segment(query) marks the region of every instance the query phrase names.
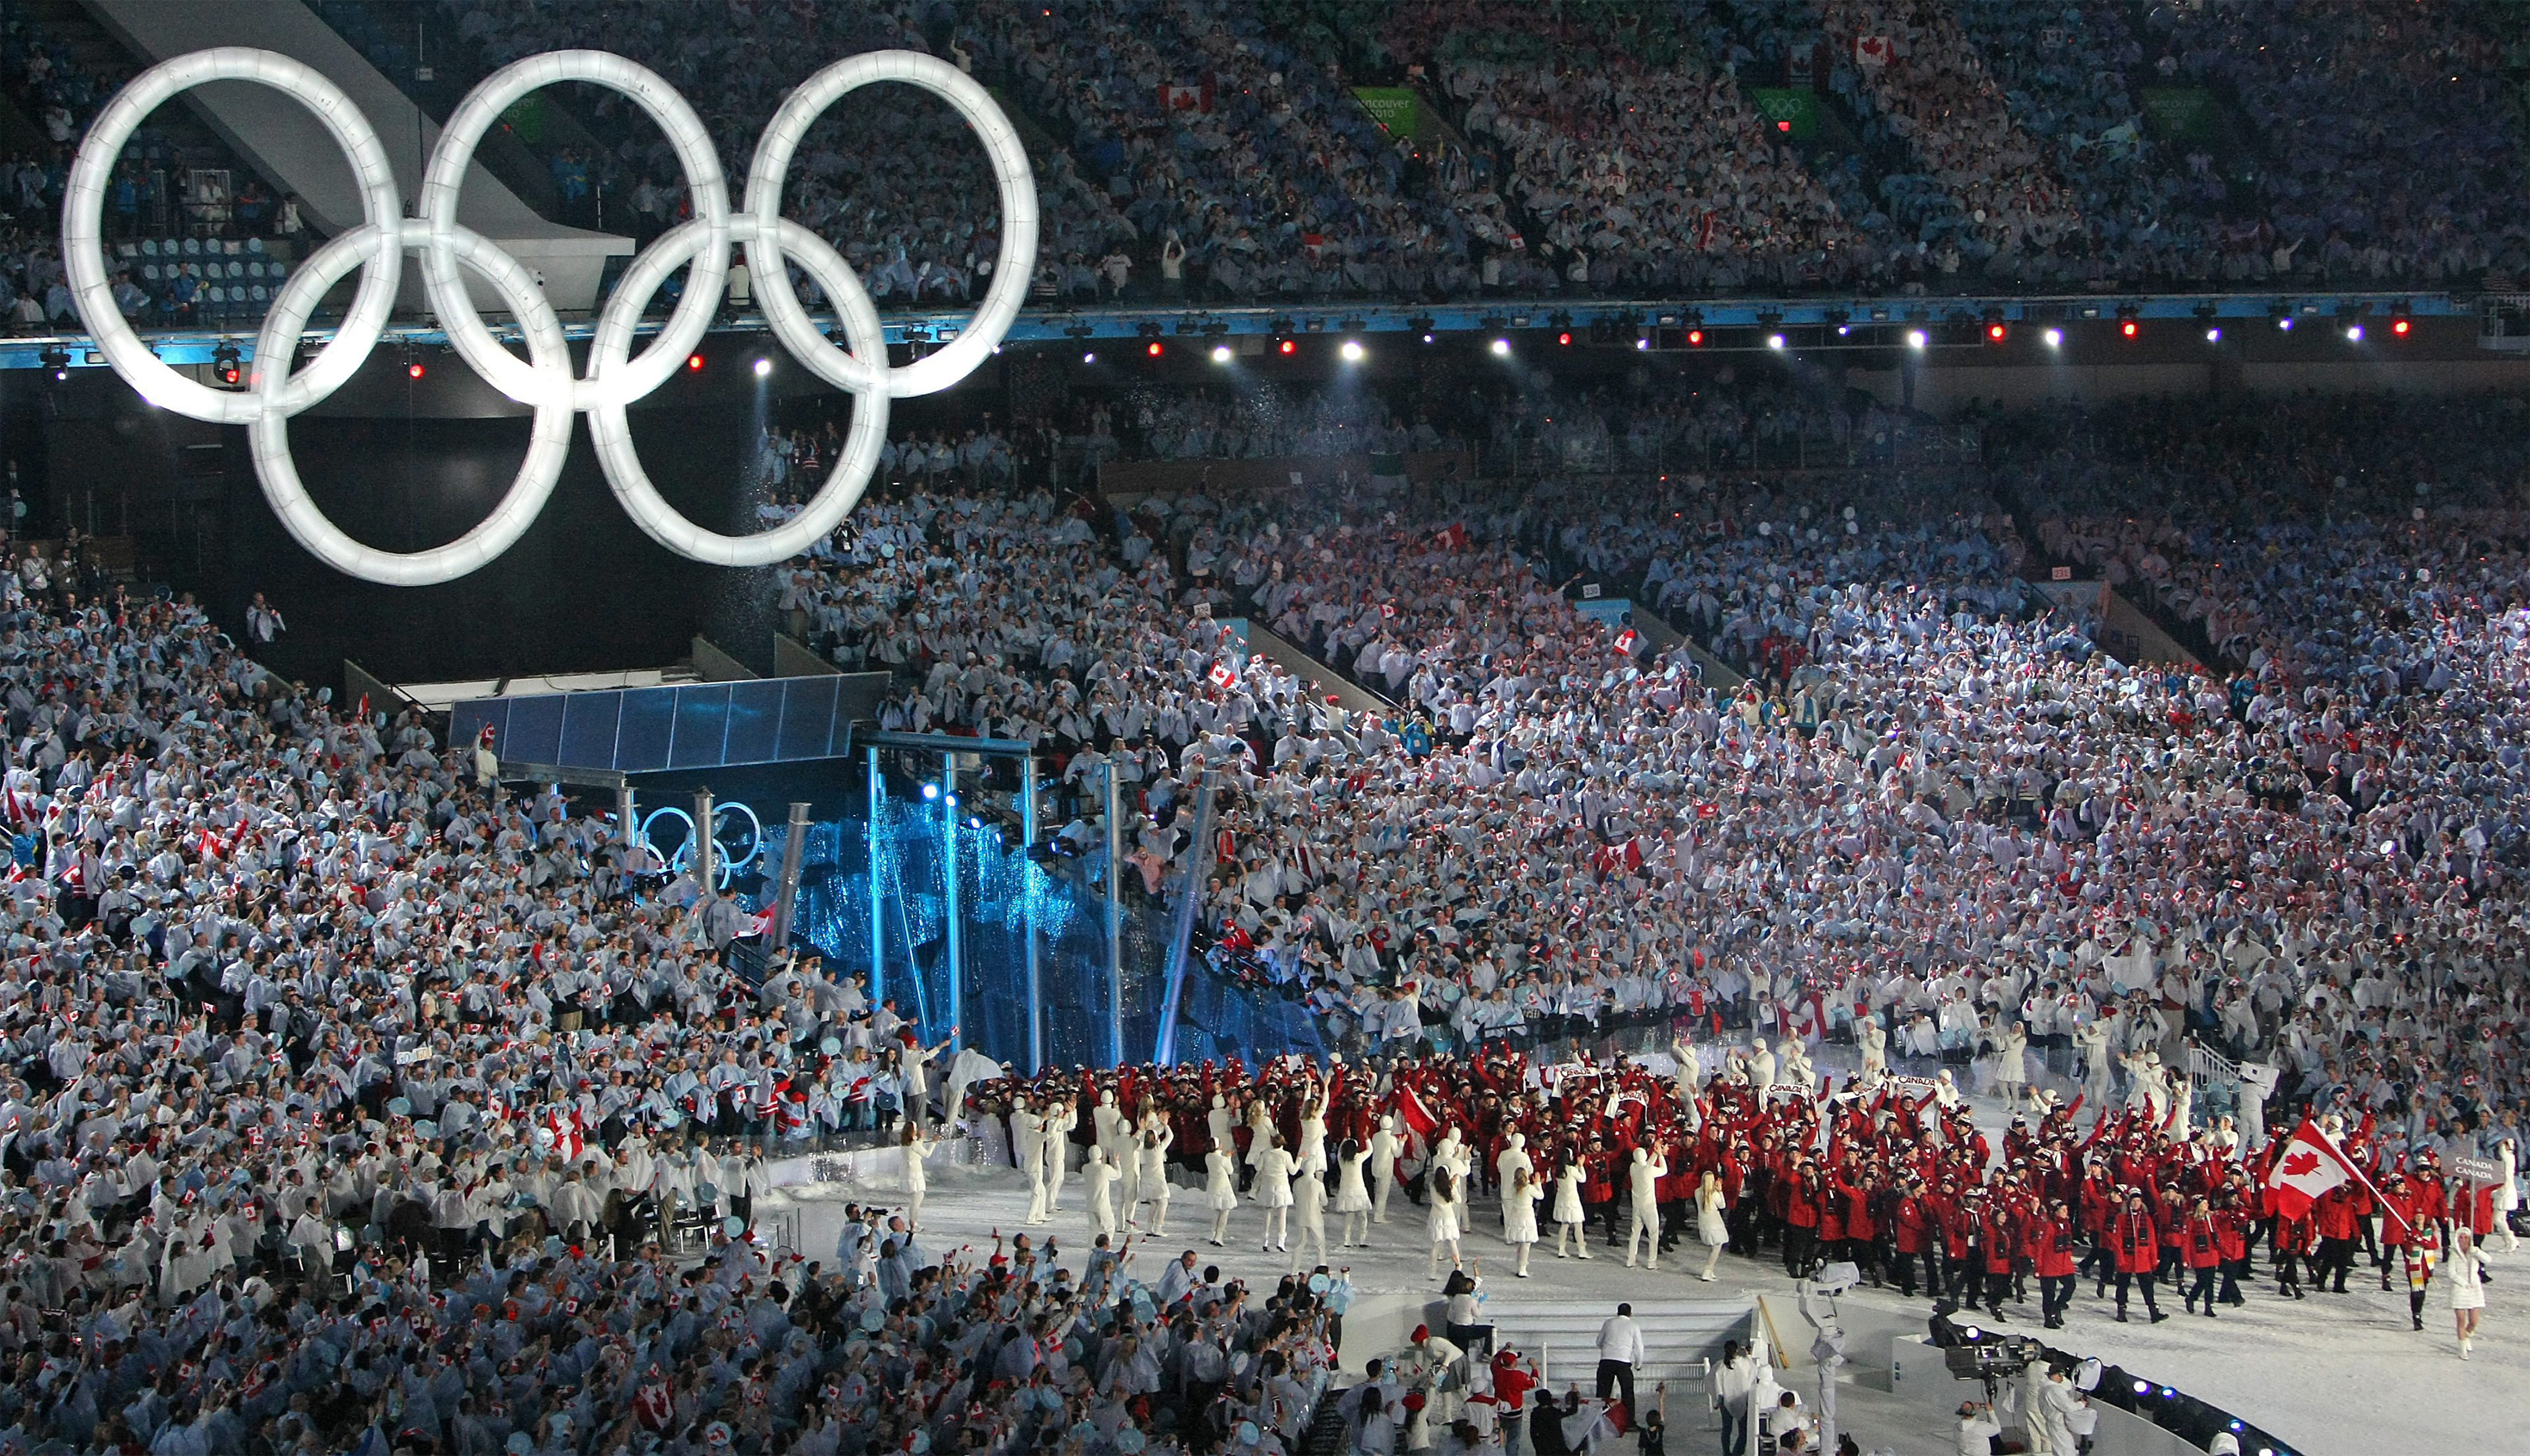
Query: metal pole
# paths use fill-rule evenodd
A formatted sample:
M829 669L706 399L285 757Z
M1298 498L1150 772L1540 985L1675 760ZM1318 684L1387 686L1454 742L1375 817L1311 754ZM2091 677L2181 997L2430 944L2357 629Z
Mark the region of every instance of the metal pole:
M943 753L943 874L945 904L948 1018L952 1052L958 1050L957 1029L960 1025L961 945L958 848L957 766L955 749Z
M1108 1001L1111 1067L1124 1065L1122 985L1121 913L1121 878L1122 862L1119 780L1112 757L1105 767L1107 862L1106 913L1109 970Z
M777 952L789 948L805 841L808 830L809 803L795 800L790 806L788 833L777 891L771 947Z
M1032 753L1023 760L1022 822L1023 843L1022 865L1023 928L1028 1008L1028 1057L1031 1076L1043 1070L1043 1020L1035 895L1027 887L1026 856L1033 853L1037 832L1037 771Z
M868 850L870 959L869 1005L874 1012L885 998L884 937L880 867L880 825L884 786L877 746L872 744L867 751Z
M636 846L638 842L636 798L634 790L629 780L619 784L618 810L621 843L629 850Z
M698 890L706 897L715 891L716 869L714 852L715 846L711 830L714 808L712 793L708 788L695 790L693 841L690 847L690 861Z

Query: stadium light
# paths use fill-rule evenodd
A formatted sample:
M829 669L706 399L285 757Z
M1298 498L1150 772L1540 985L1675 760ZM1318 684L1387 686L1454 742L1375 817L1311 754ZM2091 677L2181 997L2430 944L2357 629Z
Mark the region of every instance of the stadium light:
M753 361L752 370L755 376L759 378L768 377L773 370L773 364L769 357L758 357Z
M1097 356L1094 351L1084 351L1081 357L1081 362L1085 365L1090 365L1096 362Z
M1296 341L1288 338L1281 341L1278 347L1280 353L1286 356L1291 356L1296 353Z
M407 371L409 379L417 381L423 378L425 374L425 367L419 360L409 363Z
M2361 323L2354 323L2347 326L2344 331L2345 338L2349 341L2359 343L2364 337L2364 331Z
M1686 341L1690 348L1701 348L1705 342L1705 333L1699 328L1690 328L1686 334Z
M1216 345L1211 351L1211 360L1217 364L1227 364L1231 362L1234 356L1233 350L1227 345Z
M1490 345L1491 351L1498 357L1508 357L1512 351L1511 342L1505 338L1495 338Z
M2209 326L2205 332L2205 339L2210 344L2219 343L2222 337L2221 329L2217 326Z
M1348 363L1358 363L1362 361L1366 353L1364 347L1358 340L1346 339L1340 347L1340 355Z
M1153 339L1146 346L1146 355L1155 358L1163 356L1165 350L1165 346L1161 341Z
M1780 351L1786 349L1786 337L1780 333L1769 334L1766 343L1771 350Z
M1922 351L1927 347L1929 342L1928 335L1923 329L1918 328L1909 330L1906 336L1906 341L1911 350Z
M2046 345L2052 349L2061 347L2062 340L2062 334L2060 328L2050 327L2044 333L2043 338Z
M689 372L698 372L703 369L705 361L704 356L699 353L693 353L688 356L686 366Z

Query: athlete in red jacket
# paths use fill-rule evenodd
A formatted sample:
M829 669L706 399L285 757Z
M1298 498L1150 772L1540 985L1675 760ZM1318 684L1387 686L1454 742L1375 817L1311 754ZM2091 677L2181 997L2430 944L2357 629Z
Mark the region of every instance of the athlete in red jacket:
M2155 1297L2155 1273L2160 1260L2159 1231L2143 1190L2127 1189L2123 1209L2113 1217L2108 1231L2111 1256L2116 1266L2118 1321L2126 1322L2130 1285L2138 1280L2151 1321L2157 1323L2168 1317L2158 1309Z
M2180 1230L2181 1261L2193 1278L2182 1302L2191 1314L2197 1312L2197 1301L2203 1300L2202 1313L2209 1318L2215 1318L2216 1276L2222 1262L2222 1234L2218 1218L2206 1197L2200 1195L2194 1200Z

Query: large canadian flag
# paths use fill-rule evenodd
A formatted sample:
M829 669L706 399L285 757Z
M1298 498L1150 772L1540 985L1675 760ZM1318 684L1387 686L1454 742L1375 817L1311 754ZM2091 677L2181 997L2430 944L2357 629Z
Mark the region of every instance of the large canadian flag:
M1440 1128L1440 1121L1412 1087L1408 1086L1398 1089L1397 1109L1400 1120L1413 1136L1429 1143Z
M2306 1117L2282 1149L2270 1172L2267 1185L2275 1192L2279 1212L2288 1218L2298 1219L2306 1214L2311 1205L2330 1190L2350 1182L2366 1183L2357 1167Z

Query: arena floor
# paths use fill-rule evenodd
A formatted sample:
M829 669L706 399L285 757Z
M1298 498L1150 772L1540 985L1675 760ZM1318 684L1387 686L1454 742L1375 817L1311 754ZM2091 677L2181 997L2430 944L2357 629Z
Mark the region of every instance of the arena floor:
M2173 1385L2257 1422L2302 1456L2395 1456L2409 1452L2530 1450L2530 1321L2514 1316L2513 1300L2530 1301L2530 1277L2514 1280L2530 1267L2530 1247L2509 1255L2490 1245L2496 1278L2472 1362L2458 1360L2446 1294L2439 1284L2429 1295L2423 1333L2410 1329L2403 1284L2385 1295L2377 1275L2349 1282L2350 1293L2280 1301L2270 1278L2248 1292L2249 1304L2211 1321L2182 1312L2174 1293L2164 1301L2172 1318L2157 1326L2145 1321L2139 1302L2130 1324L2114 1323L2114 1300L2096 1300L2084 1280L2064 1330L2050 1332L2050 1343ZM1727 1254L1712 1285L1695 1280L1693 1268L1626 1269L1621 1257L1558 1262L1543 1245L1531 1258L1531 1279L1515 1280L1492 1203L1479 1199L1465 1251L1496 1297L1633 1299L1751 1294L1788 1298L1793 1289L1778 1264ZM1885 1398L1892 1334L1920 1332L1930 1306L1865 1287L1843 1297L1851 1360L1841 1399L1844 1425L1867 1450L1887 1446L1904 1456L1950 1456L1955 1448L1941 1431L1885 1428L1919 1425ZM1016 1169L934 1168L924 1215L926 1252L936 1259L965 1243L989 1250L994 1231L1019 1232L1027 1197ZM1290 1266L1290 1257L1259 1252L1262 1213L1244 1206L1233 1218L1229 1247L1211 1248L1199 1192L1179 1188L1165 1236L1135 1243L1134 1268L1145 1279L1187 1247L1231 1276L1267 1289ZM1399 1197L1368 1249L1331 1248L1329 1264L1350 1265L1359 1299L1437 1292L1421 1237L1421 1210ZM833 1248L846 1200L897 1201L889 1185L812 1185L786 1197L799 1211L801 1249L812 1259ZM1053 1224L1030 1232L1055 1235L1065 1265L1077 1268L1090 1237L1076 1179L1066 1182L1063 1210ZM1348 1337L1346 1369L1385 1352ZM1809 1390L1815 1375L1805 1370L1784 1379L1788 1387ZM2038 1333L2034 1305L2024 1327Z

